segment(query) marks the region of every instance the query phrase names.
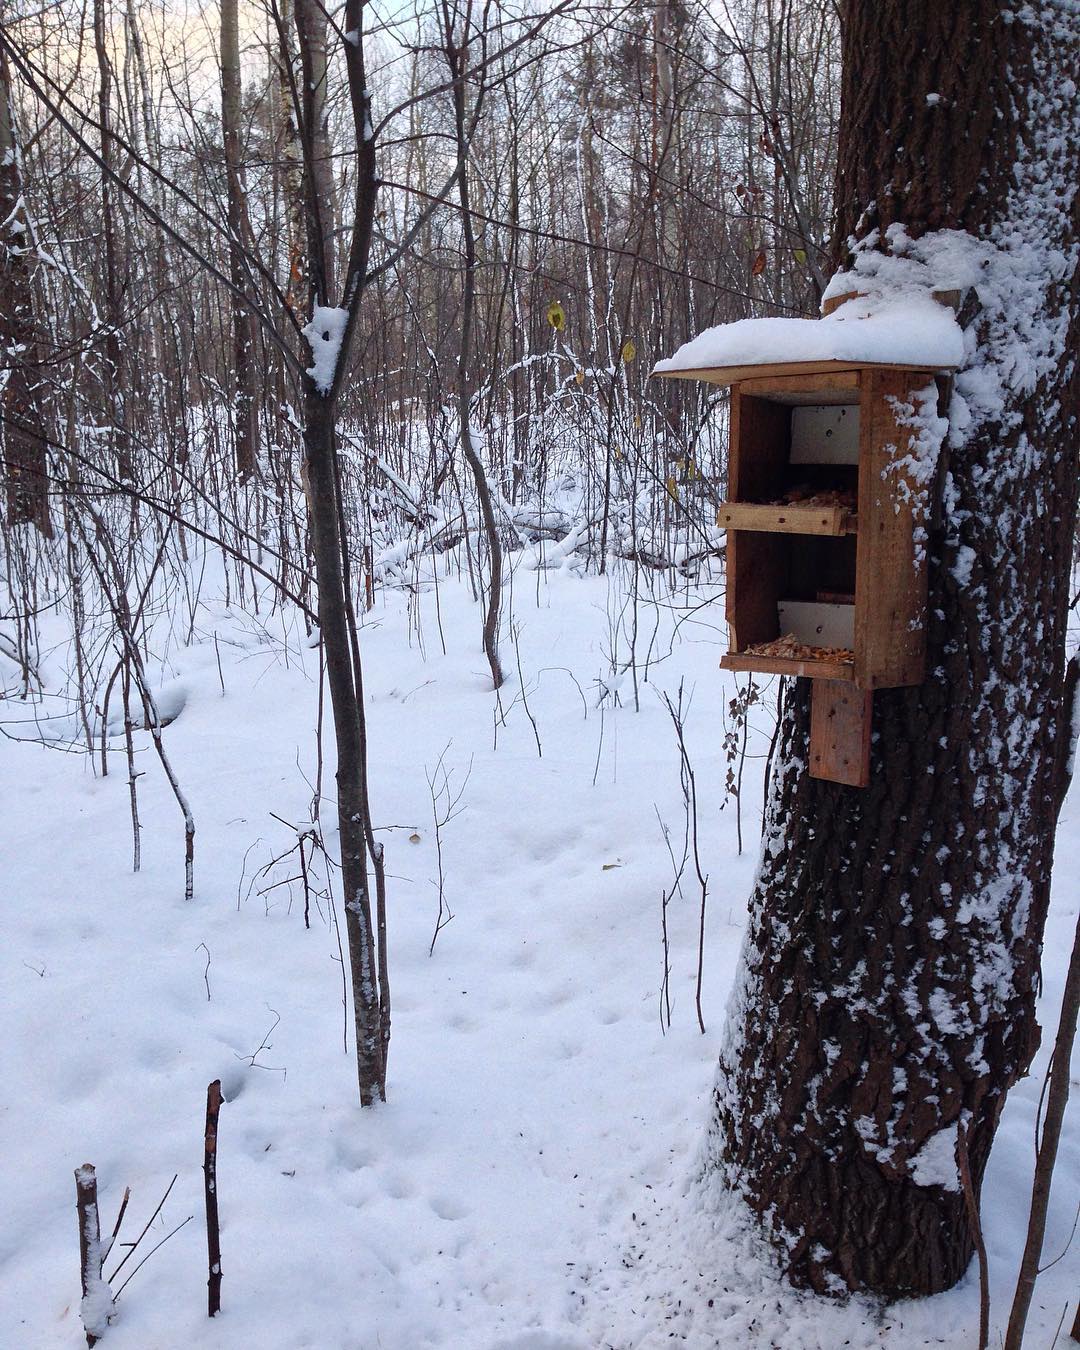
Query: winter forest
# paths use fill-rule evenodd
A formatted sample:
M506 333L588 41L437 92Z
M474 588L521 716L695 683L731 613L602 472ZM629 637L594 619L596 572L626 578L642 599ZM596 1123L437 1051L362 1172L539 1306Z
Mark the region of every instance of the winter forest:
M1070 786L1079 725L1080 4L1075 0L337 0L0 0L0 809L2 857L0 1347L264 1347L268 1350L899 1350L927 1346L1048 1350L1080 1342L1080 1135L1073 1048L1080 1003L1080 804Z

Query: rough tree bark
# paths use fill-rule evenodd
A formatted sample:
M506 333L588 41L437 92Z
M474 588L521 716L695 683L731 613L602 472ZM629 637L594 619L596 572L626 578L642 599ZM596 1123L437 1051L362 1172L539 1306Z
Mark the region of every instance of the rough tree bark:
M294 53L292 32L294 21L292 0L280 0L280 50L275 71L275 76L280 112L280 126L277 144L288 273L286 292L287 305L297 314L305 301L305 233L303 221L303 191L300 141L294 100L297 59Z
M1040 1036L1034 1008L1052 861L1060 741L1068 732L1063 696L1068 585L1077 496L1078 218L1080 119L1073 75L1080 57L1080 14L1064 5L1008 6L996 0L847 0L838 191L837 259L855 278L872 276L884 254L903 255L915 286L949 277L942 250L968 260L967 357L954 382L929 522L928 676L921 687L875 693L872 784L863 791L812 779L806 771L810 684L798 680L787 697L760 869L750 904L750 925L720 1061L709 1164L748 1203L796 1283L823 1292L864 1289L890 1296L936 1293L961 1278L973 1251L973 1236L955 1171L957 1131L966 1132L977 1193L1007 1091L1025 1072Z
M43 405L47 389L41 375L34 308L32 269L34 258L21 177L21 160L7 58L0 51L0 412L0 435L7 488L7 517L10 524L33 523L46 537L51 537L46 454L46 424Z
M257 402L255 396L255 328L251 309L242 299L248 284L245 246L243 240L246 218L246 187L240 146L241 83L238 12L238 0L221 0L221 97L223 146L226 176L227 214L230 277L234 290L230 297L232 340L236 468L241 481L250 478L257 469L258 441Z
M126 385L121 338L124 318L120 269L122 251L117 236L117 215L115 207L116 141L112 127L112 66L109 48L109 19L106 0L93 0L94 44L98 67L98 115L100 131L100 156L102 173L100 183L103 254L102 290L104 326L101 355L102 416L106 423L119 477L125 481L132 481L133 473L127 428Z

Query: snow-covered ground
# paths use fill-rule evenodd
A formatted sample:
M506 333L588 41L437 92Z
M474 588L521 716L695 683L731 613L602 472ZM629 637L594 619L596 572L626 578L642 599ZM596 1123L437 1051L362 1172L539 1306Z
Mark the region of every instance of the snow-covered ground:
M73 1168L95 1163L108 1228L126 1185L133 1195L122 1238L135 1238L175 1173L177 1180L139 1255L188 1217L125 1289L104 1344L114 1350L175 1350L189 1346L276 1350L592 1350L684 1344L697 1347L975 1346L977 1277L938 1299L887 1309L798 1298L760 1260L722 1206L688 1184L705 1127L724 1004L739 950L756 852L769 713L755 709L738 856L734 801L724 803L723 723L735 686L717 667L724 640L721 607L694 608L703 592L642 610L636 651L653 659L636 712L629 676L613 691L612 660L623 661L632 624L624 579L517 572L512 606L528 707L512 684L498 722L478 643L479 612L457 579L413 597L387 591L364 622L373 801L388 859L394 1016L387 1105L360 1112L351 1056L343 1052L342 976L335 931L320 901L305 929L303 897L292 859L256 877L310 816L318 661L296 622L200 605L192 645L170 644L160 679L174 721L164 734L197 820L195 901L184 903L182 821L145 735L139 737L143 870L133 876L124 756L102 780L83 757L0 737L3 866L0 1347L33 1350L82 1345ZM983 1193L996 1325L1003 1327L1024 1224L1043 1051L1034 1074L1011 1096ZM672 872L657 813L680 851L683 824L676 736L658 691L677 692L693 696L685 727L697 777L703 866L710 873L701 1034L694 1014L698 901L688 880L670 905L672 1025L661 1029L660 899ZM1047 947L1044 1021L1053 1025L1076 915L1080 810L1075 792L1064 813ZM222 1079L219 1166L224 1281L222 1315L207 1321L201 1161L206 1084ZM1061 1315L1080 1290L1080 1245L1040 1279L1028 1343L1049 1350ZM1047 1259L1067 1247L1077 1197L1080 1127L1074 1111L1059 1161ZM441 831L446 899L453 914L428 955L439 904L430 786L441 758L460 810ZM3 714L8 733L26 711L9 701Z

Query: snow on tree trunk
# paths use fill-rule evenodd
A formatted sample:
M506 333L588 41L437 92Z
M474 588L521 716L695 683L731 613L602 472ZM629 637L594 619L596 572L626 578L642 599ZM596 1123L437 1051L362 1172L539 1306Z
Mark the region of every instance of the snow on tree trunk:
M1077 285L1080 113L1074 76L1080 54L1080 13L1072 4L1003 7L995 0L952 6L929 0L849 0L844 33L844 87L837 185L840 276L830 291L882 292L899 287L961 290L967 354L943 401L951 424L940 452L926 527L930 593L927 678L921 687L875 692L871 786L857 791L808 775L809 683L799 680L789 689L747 939L721 1054L707 1167L746 1200L795 1282L823 1292L863 1289L894 1297L945 1290L965 1273L974 1245L955 1166L958 1129L968 1132L972 1178L978 1192L1006 1092L1025 1072L1038 1042L1035 1002L1053 851L1058 748L1068 729L1062 698L1069 577L1077 497Z

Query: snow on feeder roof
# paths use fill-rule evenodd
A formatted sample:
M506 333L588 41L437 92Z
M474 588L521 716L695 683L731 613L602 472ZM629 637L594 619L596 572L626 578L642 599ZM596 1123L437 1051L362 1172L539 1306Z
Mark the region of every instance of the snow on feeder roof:
M959 367L964 353L963 333L952 310L924 291L893 297L851 297L820 319L778 318L747 319L712 327L680 347L673 357L657 362L652 374L675 378L696 379L724 385L760 374L826 373L868 367L941 372Z

